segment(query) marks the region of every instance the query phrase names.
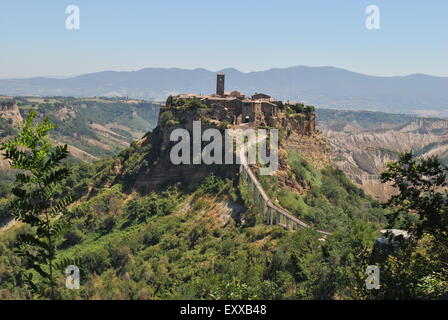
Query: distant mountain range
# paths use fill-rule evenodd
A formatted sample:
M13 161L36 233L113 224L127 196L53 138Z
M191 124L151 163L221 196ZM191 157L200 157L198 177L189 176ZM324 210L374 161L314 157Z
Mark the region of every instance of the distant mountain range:
M301 101L323 108L331 108L351 110L367 110L400 113L416 114L426 116L448 117L448 77L438 77L421 74L416 74L405 76L385 77L369 76L333 67L314 67L298 66L294 67L272 69L265 71L244 73L234 69L226 69L219 71L226 74L226 91L236 90L248 94L261 91L281 100ZM137 71L125 72L107 71L82 75L65 79L48 78L6 79L0 80L0 94L15 95L70 96L78 97L95 96L127 96L135 98L162 101L170 94L183 93L211 93L215 91L215 72L203 69L190 70L174 68L148 68Z

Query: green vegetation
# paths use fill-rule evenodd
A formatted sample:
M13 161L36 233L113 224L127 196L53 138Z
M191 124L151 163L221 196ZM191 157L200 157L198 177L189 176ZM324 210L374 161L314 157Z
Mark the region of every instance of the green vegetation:
M17 133L17 129L13 127L12 122L10 119L6 120L6 119L0 117L0 138L11 136Z
M40 187L23 172L17 174L18 180L30 186L19 185L14 192L17 205L12 215L29 219L0 235L0 299L30 299L36 297L27 283L41 290L49 285L52 289L46 296L56 299L372 299L447 298L447 292L447 195L439 190L446 186L447 169L434 159L418 161L409 156L403 156L398 163L390 164L382 180L395 183L401 192L384 208L352 184L342 171L332 168L318 169L295 152L288 151L287 163L291 169L287 173L288 188L277 176L262 176L260 180L274 202L309 222L316 228L334 232L325 238L312 229L288 231L279 226L264 225L248 200L247 192L233 180L220 177L217 172L208 176L194 191L187 191L174 181L170 187L161 192L141 194L133 189L136 178L161 159L162 150L154 134L118 153L114 158L105 158L92 164L82 163L69 163L71 175L61 167L66 148L51 149L48 143L40 140L34 158L26 154L16 159L23 165L15 168L30 169L35 177L43 179ZM390 247L378 252L375 245L379 230L387 226L406 228L413 236L408 242L404 241L398 248ZM62 267L70 260L81 269L81 290L67 290ZM36 200L46 204L40 214L31 215L19 206L33 191L48 192L48 196ZM365 285L367 265L379 265L381 272L381 290L367 290ZM16 141L45 137L52 126L46 121L35 132L30 124ZM9 199L0 200L0 219L8 215ZM52 172L34 169L47 162ZM68 207L62 195L74 198L75 202ZM52 219L44 219L45 213L55 207ZM27 251L28 255L16 255L17 247ZM161 121L174 120L162 114ZM32 224L42 220L44 228ZM288 130L283 130L281 134L284 139Z
M125 144L130 143L156 127L159 108L158 104L143 101L129 102L123 99L103 98L80 99L67 97L56 97L44 99L43 102L34 102L30 104L29 99L18 97L14 100L18 103L21 114L25 116L35 109L40 116L49 118L57 127L52 134L52 138L59 142L68 144L99 158L116 154L123 149ZM0 121L0 132L3 130ZM98 125L103 127L96 127Z
M181 123L174 117L172 110L165 110L160 112L160 124L163 126L175 126Z
M196 97L185 99L177 97L169 96L166 101L166 106L170 108L182 109L189 110L206 109L208 108L206 104Z
M221 202L232 202L226 194L232 193L232 184L215 176L209 176L193 194L182 194L176 188L160 194L152 194L148 196L125 195L119 185L103 190L64 216L73 226L60 245L62 259L78 259L82 272L81 290L67 290L63 284L63 274L58 280L57 297L68 299L179 299L183 298L194 299L330 299L336 296L355 296L351 287L361 280L345 272L357 262L351 247L368 248L374 239L374 228L358 225L349 226L351 237L346 237L342 232L330 237L325 244L318 240L319 235L311 230L288 232L277 226L258 225L241 227L230 221L223 223L217 212ZM24 268L21 259L16 257L12 251L14 238L19 231L1 237L0 246L0 277L2 281L0 292L3 298L24 298L28 296L27 290L21 285L21 272Z
M293 116L298 117L304 117L310 114L315 112L315 107L310 105L305 105L302 103L298 103L294 104L290 104L280 105L280 109L282 110L286 110L286 113Z
M397 292L403 283L396 279L426 264L434 268L438 260L428 261L443 247L423 245L411 255L412 259L402 260L404 253L391 255L386 260L376 261L373 248L379 229L383 224L382 209L351 184L341 172L333 169L318 170L292 152L288 158L295 175L300 175L308 189L307 193L301 196L292 197L292 193L285 193L284 201L291 200L291 207L298 204L309 210L307 218L312 218L312 213L323 210L330 217L328 226L334 226L336 231L324 241L318 239L322 236L311 230L287 231L277 226L263 225L257 218L248 224L254 213L251 209L240 212L241 224L217 212L224 202L233 207L241 206L244 195L234 188L232 181L211 175L192 193L185 193L175 188L148 195L128 194L120 184L102 189L72 208L60 219L73 226L58 243L61 259L78 259L81 272L81 290L67 290L64 285L64 275L59 274L55 294L57 298L72 299L312 299L359 299L406 298L407 291ZM23 285L23 272L27 269L22 259L13 253L16 237L28 231L25 227L0 236L0 295L5 299L30 297L30 293ZM439 272L427 274L417 282L412 297L440 298L445 286ZM365 290L366 266L377 263L381 269L381 290ZM73 172L84 184L89 170L78 168ZM278 185L271 184L274 194L281 195ZM108 164L95 168L98 177ZM426 258L419 264L420 255ZM77 185L71 181L69 187ZM421 241L428 241L425 235Z
M397 195L393 195L386 204L396 209L389 217L391 225L404 216L411 216L416 217L411 224L405 227L410 230L417 239L421 239L424 234L428 234L440 240L448 242L448 192L446 188L448 185L448 167L440 163L438 157L432 157L425 159L418 159L414 158L412 153L406 153L400 155L399 161L388 164L387 169L382 173L381 178L384 183L391 182L400 191Z
M385 225L384 211L378 202L374 201L350 181L340 169L328 168L320 171L302 158L296 152L288 151L288 163L292 169L289 173L289 180L294 181L304 189L304 194L299 194L281 186L276 176L261 176L260 181L272 199L276 200L278 204L299 217L311 223L318 229L332 231L338 230L353 221L360 220L373 223L378 229Z
M61 166L62 162L68 155L67 145L54 147L47 141L48 132L56 126L46 119L40 124L32 125L37 113L33 112L27 117L23 128L15 139L1 144L0 150L4 151L3 157L11 162L11 167L20 171L16 174L15 187L11 190L15 197L8 208L15 219L31 226L32 233L18 234L16 241L16 253L21 257L28 272L23 274L23 280L30 288L33 293L46 297L55 298L55 286L54 273L62 264L56 264L56 242L68 228L68 224L55 219L63 213L71 200L70 196L63 196L62 181L68 177L70 170ZM38 282L32 278L37 274L43 279Z
M382 276L382 289L375 297L386 299L448 299L448 273L446 268L448 261L448 199L447 184L448 168L435 157L419 160L413 157L412 153L401 154L398 162L390 163L382 175L382 182L390 182L399 189L399 193L391 197L386 205L391 207L395 210L388 216L390 226L400 225L410 233L411 237L396 250L386 251L379 264Z

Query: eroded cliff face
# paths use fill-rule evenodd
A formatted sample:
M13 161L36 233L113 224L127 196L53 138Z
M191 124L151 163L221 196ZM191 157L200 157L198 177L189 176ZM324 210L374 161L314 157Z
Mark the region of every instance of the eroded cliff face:
M316 134L316 129L317 123L315 114L300 114L288 115L282 114L279 116L274 117L270 117L264 121L272 127L281 128L289 128L290 131L297 135L310 136Z
M292 151L297 153L302 158L319 170L332 166L333 163L332 158L333 156L331 146L325 137L320 133L307 134L305 135L300 132L302 131L295 132L293 131L281 141L279 148L279 167L277 171L274 175L278 178L280 185L298 194L305 194L309 188L309 186L299 179L295 178L291 175L292 169L288 160L288 152Z
M311 134L302 134L299 130L298 132L292 131L292 133L285 139L284 150L291 150L296 152L300 154L304 159L312 164L319 169L323 169L327 167L332 165L332 158L333 158L331 146L325 136L320 133L315 132Z
M389 185L382 184L379 178L380 173L384 170L388 162L397 161L399 153L413 151L416 156L426 157L436 155L448 159L448 120L417 119L403 126L388 128L383 127L379 129L363 129L356 123L349 123L340 131L331 130L325 123L321 123L321 128L331 145L334 155L335 165L341 169L359 186L367 193L378 199L385 200L396 191Z
M18 105L13 101L0 101L0 117L4 119L12 126L16 127L22 123L23 119L20 112ZM0 171L12 171L10 167L9 161L6 160L0 157ZM4 133L0 130L0 142L9 139L8 133ZM1 125L0 128L3 129Z
M9 121L10 121L13 126L16 126L22 123L23 119L20 113L19 107L18 106L15 102L9 101L3 101L1 102L0 103L0 116L5 119Z

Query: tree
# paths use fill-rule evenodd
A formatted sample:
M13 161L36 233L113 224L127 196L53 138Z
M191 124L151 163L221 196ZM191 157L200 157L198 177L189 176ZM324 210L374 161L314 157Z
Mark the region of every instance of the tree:
M447 180L448 168L440 162L437 157L432 157L425 159L415 159L411 151L410 153L401 154L398 162L389 163L386 170L381 175L381 179L383 183L391 182L394 187L398 188L399 193L391 197L387 204L395 209L390 222L394 222L399 218L400 214L416 215L419 221L408 227L415 237L419 240L425 232L439 239L443 239L448 240L448 203Z
M31 226L33 232L17 235L17 254L22 257L26 267L31 271L24 275L24 282L29 285L33 292L55 299L55 269L64 265L55 263L56 257L56 242L68 228L68 223L56 218L63 214L71 200L70 196L63 196L62 182L70 175L69 169L62 166L62 162L68 155L67 144L54 147L47 141L49 131L57 127L47 119L40 123L32 124L37 112L32 111L26 119L23 127L16 138L10 141L1 143L0 150L4 151L3 157L9 161L12 168L19 170L15 177L15 186L12 190L14 197L10 204L10 212L15 219ZM43 279L44 287L40 287L33 277L37 273Z
M304 105L299 103L296 104L292 106L293 110L297 113L302 113L304 110Z
M314 112L315 112L315 108L314 106L310 106L306 105L308 106L303 107L303 111L308 114L310 114Z
M384 262L380 264L382 276L381 289L378 294L378 298L391 299L448 299L448 218L447 167L441 163L437 157L432 157L425 159L416 159L410 151L409 153L401 154L398 161L388 164L386 171L382 172L381 179L383 183L390 182L398 189L399 193L392 196L386 205L391 207L394 211L389 220L390 225L394 226L404 216L411 216L407 228L414 237L401 244L400 248L389 253Z
M172 106L174 103L174 99L172 95L171 95L167 98L166 102L166 106Z

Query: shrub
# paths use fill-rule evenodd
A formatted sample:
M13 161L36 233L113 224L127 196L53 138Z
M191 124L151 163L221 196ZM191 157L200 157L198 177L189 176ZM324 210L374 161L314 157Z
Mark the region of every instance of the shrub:
M177 190L173 188L169 188L169 189L161 194L152 193L152 194L148 196L143 198L130 200L125 207L125 213L127 216L129 221L139 222L144 221L148 218L155 215L166 215L172 212L182 198L182 197Z
M167 126L169 125L168 122L172 123L176 120L173 113L169 110L165 110L167 111L163 111L160 115L160 122L162 126Z
M64 235L64 240L62 244L61 245L62 248L65 248L70 247L76 245L80 243L84 240L85 237L83 233L78 229L74 229L69 231Z

